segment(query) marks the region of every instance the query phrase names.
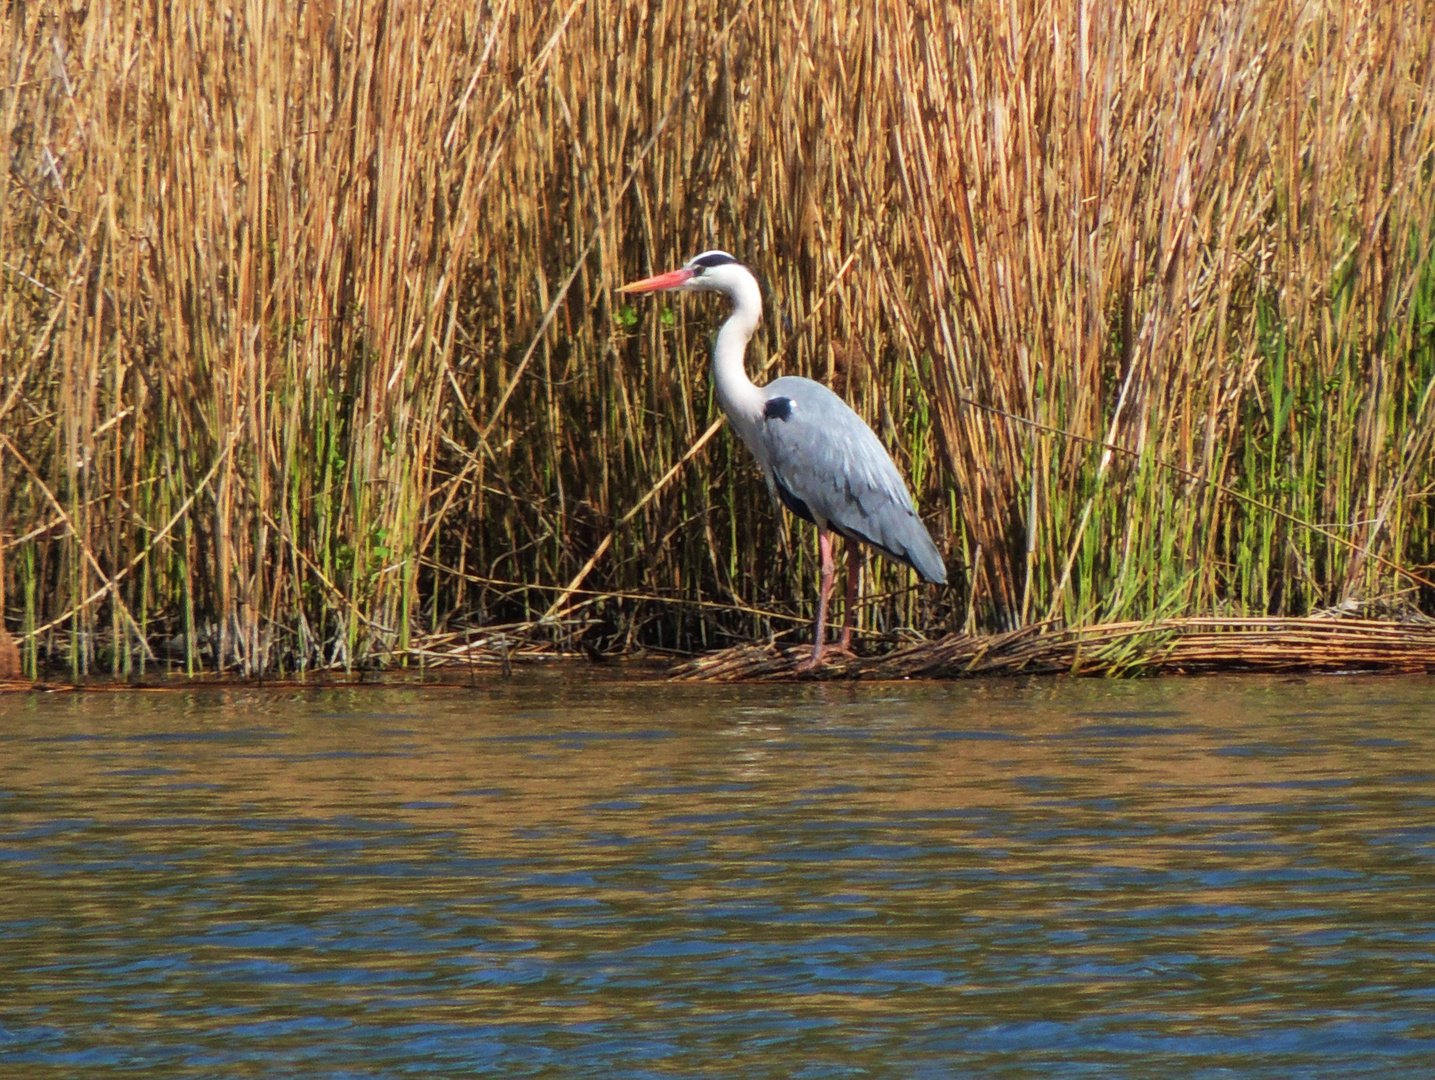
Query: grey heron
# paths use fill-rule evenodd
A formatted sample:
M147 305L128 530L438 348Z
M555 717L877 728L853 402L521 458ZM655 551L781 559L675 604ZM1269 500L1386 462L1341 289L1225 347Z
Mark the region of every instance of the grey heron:
M745 374L745 350L762 317L762 292L752 272L728 252L713 250L697 255L678 269L621 286L619 293L718 292L730 299L732 312L718 333L713 351L712 376L718 403L759 464L771 492L793 513L817 527L821 567L813 652L798 670L813 668L823 660L826 616L833 575L831 532L848 541L848 586L839 650L850 653L860 570L859 542L871 545L889 558L912 568L927 584L946 584L946 569L941 555L923 524L898 469L872 429L835 392L810 379L788 375L758 388Z

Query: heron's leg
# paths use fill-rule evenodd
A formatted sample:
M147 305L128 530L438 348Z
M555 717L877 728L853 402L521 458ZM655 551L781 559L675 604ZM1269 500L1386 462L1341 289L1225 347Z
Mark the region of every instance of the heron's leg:
M861 562L861 552L856 542L847 540L848 577L843 626L838 645L838 650L850 653L850 648L852 633L855 626L860 578Z
M821 562L819 600L815 628L813 653L809 660L798 665L798 671L810 670L821 661L824 649L825 625L827 609L834 571L830 533L824 528L819 528L818 540Z

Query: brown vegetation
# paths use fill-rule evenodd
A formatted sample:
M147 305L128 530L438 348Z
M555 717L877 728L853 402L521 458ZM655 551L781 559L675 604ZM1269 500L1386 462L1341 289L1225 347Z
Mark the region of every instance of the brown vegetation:
M1154 624L1134 622L1065 627L1038 624L1010 632L987 635L952 634L938 640L901 647L885 655L830 660L818 673L803 673L798 667L809 652L799 647L780 649L773 644L736 646L674 667L674 678L691 681L781 680L807 677L854 680L947 679L999 676L1069 674L1101 677L1222 672L1416 674L1435 673L1435 620L1396 621L1330 616L1300 618L1168 618Z
M875 561L866 633L1012 630L1187 615L1295 615L1351 600L1435 608L1435 61L1435 11L1428 3L1243 0L1226 4L1023 2L520 2L163 4L118 0L109 6L13 2L0 29L0 252L0 608L34 666L126 672L157 662L255 672L424 658L478 639L700 649L805 626L813 583L807 537L771 512L755 472L725 431L689 453L715 416L705 366L715 309L616 304L611 287L713 245L732 249L768 278L772 297L754 361L835 382L894 449L955 571L947 594L912 589L907 574Z
M0 681L16 679L21 676L21 666L19 649L13 638L6 629L0 626Z

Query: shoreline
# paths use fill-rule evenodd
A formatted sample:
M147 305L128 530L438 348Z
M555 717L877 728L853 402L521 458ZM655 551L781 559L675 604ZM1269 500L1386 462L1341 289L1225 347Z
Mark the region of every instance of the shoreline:
M52 672L32 681L0 671L0 693L155 691L237 688L312 689L368 686L479 689L522 673L545 670L664 682L848 682L935 681L1033 676L1102 678L1179 677L1234 674L1435 675L1435 619L1388 620L1321 615L1296 618L1240 618L1194 617L1065 628L1037 625L993 636L953 634L931 641L900 646L878 655L833 658L811 673L794 670L810 651L810 645L741 644L679 661L645 652L611 656L552 650L474 650L470 656L439 665L395 665L350 671L317 669L299 676L249 677L226 673L158 673L135 676L88 675L74 680Z

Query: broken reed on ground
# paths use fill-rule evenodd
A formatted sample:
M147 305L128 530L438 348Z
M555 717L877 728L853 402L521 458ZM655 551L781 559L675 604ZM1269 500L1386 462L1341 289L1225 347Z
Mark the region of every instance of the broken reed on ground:
M119 0L105 8L17 2L0 28L0 252L0 606L27 662L128 673L159 661L245 673L389 661L501 622L533 640L700 650L803 626L815 587L809 536L771 511L754 468L726 431L655 491L716 413L706 371L715 306L626 307L611 287L713 245L731 248L769 279L769 314L751 359L833 383L891 446L955 571L949 591L913 590L908 572L874 559L862 630L990 631L1201 614L1297 614L1351 599L1385 597L1429 610L1435 546L1435 234L1435 9L1415 2L1078 3L644 2L166 5Z
M1132 622L1058 628L1038 624L1010 632L987 635L952 634L938 640L901 647L883 656L834 658L816 671L799 672L799 665L811 652L801 647L778 648L773 644L735 646L674 667L672 677L685 681L789 680L793 679L858 680L942 679L1065 674L1097 677L1244 672L1254 673L1435 674L1435 619L1379 620L1329 614L1297 618L1168 618L1155 623Z

